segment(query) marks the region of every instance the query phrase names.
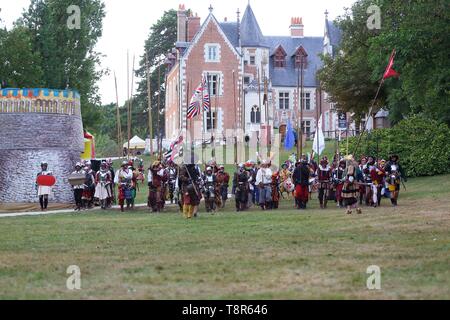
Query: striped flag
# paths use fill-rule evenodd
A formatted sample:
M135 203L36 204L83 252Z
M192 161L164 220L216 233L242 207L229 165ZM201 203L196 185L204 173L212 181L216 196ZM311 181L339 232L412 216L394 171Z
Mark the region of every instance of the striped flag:
M203 108L204 111L208 112L210 107L210 100L207 88L206 80L207 79L203 78L200 85L198 87L193 94L193 95L190 102L187 114L187 119L191 119L199 115L201 111L200 108L201 110L200 104L202 104Z
M179 152L179 147L182 145L183 141L183 137L181 134L178 138L178 139L171 143L169 150L164 154L164 157L166 161L172 161L178 156Z

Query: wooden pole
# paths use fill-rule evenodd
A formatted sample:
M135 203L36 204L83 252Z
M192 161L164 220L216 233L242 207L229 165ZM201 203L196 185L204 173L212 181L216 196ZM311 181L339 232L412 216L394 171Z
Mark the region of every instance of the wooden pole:
M234 69L232 73L233 81L233 94L234 110L235 122L234 127L235 131L234 140L234 161L237 166L238 161L238 157L237 152L238 151L237 144L237 123L238 123L237 119L237 115L236 92L236 79L235 72Z
M127 145L127 159L129 159L130 155L130 141L131 137L130 122L130 88L129 61L129 51L127 51L127 136L128 140Z
M158 93L157 106L158 110L157 115L158 123L157 128L158 126L158 160L161 161L162 159L162 138L160 120L160 112L161 92L161 64L159 64L158 69Z
M132 116L133 98L134 79L134 73L135 59L135 55L133 55L133 61L132 68L131 73L132 71L131 84L130 98L129 109L129 127L130 133L129 131L130 138L132 135Z
M266 118L266 133L267 153L267 157L270 158L271 152L271 142L269 116L268 97L268 84L267 77L263 69L264 87L264 99Z
M304 98L303 100L304 92L303 93L304 81L303 62L303 57L302 55L300 64L301 68L300 73L301 74L300 79L300 138L300 156L304 155L303 154L303 120Z
M217 86L217 90L215 100L215 112L216 132L216 136L219 134L217 134L218 126L218 120L219 116L218 109L218 103L220 91L221 79L220 74L218 77ZM215 158L216 156L216 149L215 147L216 143L215 139L218 137L213 136L212 137L213 141L211 142L213 143L212 148L212 157Z
M152 115L152 111L151 102L152 104L151 95L151 76L149 63L148 52L146 52L146 58L147 78L147 83L148 103L148 126L149 130L150 146L150 155L153 156L153 142L152 144L153 138L153 132Z
M118 155L119 157L123 156L123 151L122 146L123 142L122 133L121 123L120 114L119 102L118 95L118 91L117 80L115 72L114 73L115 85L116 99L117 115L116 113L117 120L116 118L117 125L117 129L118 149Z

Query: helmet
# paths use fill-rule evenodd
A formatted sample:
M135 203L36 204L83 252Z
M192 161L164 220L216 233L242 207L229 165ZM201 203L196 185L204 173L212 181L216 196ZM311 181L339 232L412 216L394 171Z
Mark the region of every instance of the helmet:
M212 168L211 167L207 167L206 170L207 171L212 171Z
M124 166L128 166L128 161L123 161L122 164L122 168Z
M80 167L81 169L82 165L80 162L77 162L75 166L76 167Z
M48 165L48 162L46 161L42 161L41 164L41 166L46 165Z

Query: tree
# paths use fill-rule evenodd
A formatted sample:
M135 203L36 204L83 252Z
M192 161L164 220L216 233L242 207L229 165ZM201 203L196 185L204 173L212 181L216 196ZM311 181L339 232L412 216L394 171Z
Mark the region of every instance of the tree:
M79 91L81 98L82 111L84 123L87 128L93 128L101 116L95 106L101 105L96 83L105 72L97 68L100 64L101 55L93 49L102 34L102 21L105 15L105 6L101 0L32 0L29 9L24 13L20 22L31 31L33 42L33 51L39 53L42 58L43 84L48 87L62 89L70 87ZM73 5L80 7L80 28L70 28L68 22L74 13L67 13L68 8Z
M165 88L165 76L167 68L164 62L167 54L175 45L177 38L177 13L174 9L164 12L163 16L150 28L150 34L144 45L144 50L147 54L149 59L152 99L151 103L153 115L158 115L158 93L160 96L159 120L160 126L160 132L164 135L164 131ZM133 102L133 132L139 132L143 135L148 135L148 103L146 54L144 53L139 63L139 69L135 71L137 76L142 78L137 89L137 94ZM153 132L154 136L158 134L157 130L158 116L152 118L154 131ZM157 88L160 82L161 87Z
M38 52L33 52L33 41L32 36L28 29L17 24L12 30L0 29L0 85L11 87L38 87L42 85L43 72L41 66L42 59Z
M347 13L335 21L342 31L341 54L335 58L323 57L324 67L320 73L320 78L326 91L330 94L330 98L341 110L362 114L367 113L392 50L396 49L395 69L400 72L400 79L388 79L384 83L376 105L379 107L386 106L390 111L391 120L395 123L410 115L421 113L430 118L442 122L450 123L450 105L449 101L450 73L450 61L447 56L450 43L447 36L450 31L450 13L448 0L414 1L396 0L386 1L358 0ZM380 30L369 30L366 25L369 15L366 10L372 4L378 5L381 10L382 25Z

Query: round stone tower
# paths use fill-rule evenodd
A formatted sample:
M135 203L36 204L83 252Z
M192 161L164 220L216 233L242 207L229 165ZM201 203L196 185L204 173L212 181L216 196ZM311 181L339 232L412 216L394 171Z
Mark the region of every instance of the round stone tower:
M40 161L47 161L49 170L53 172L57 182L50 197L51 202L62 203L68 203L73 202L73 195L67 178L73 170L75 163L80 160L80 155L84 148L83 127L81 115L79 94L75 91L69 90L35 89L0 89L0 203L31 203L38 202L37 192L35 186L36 175L40 170Z

